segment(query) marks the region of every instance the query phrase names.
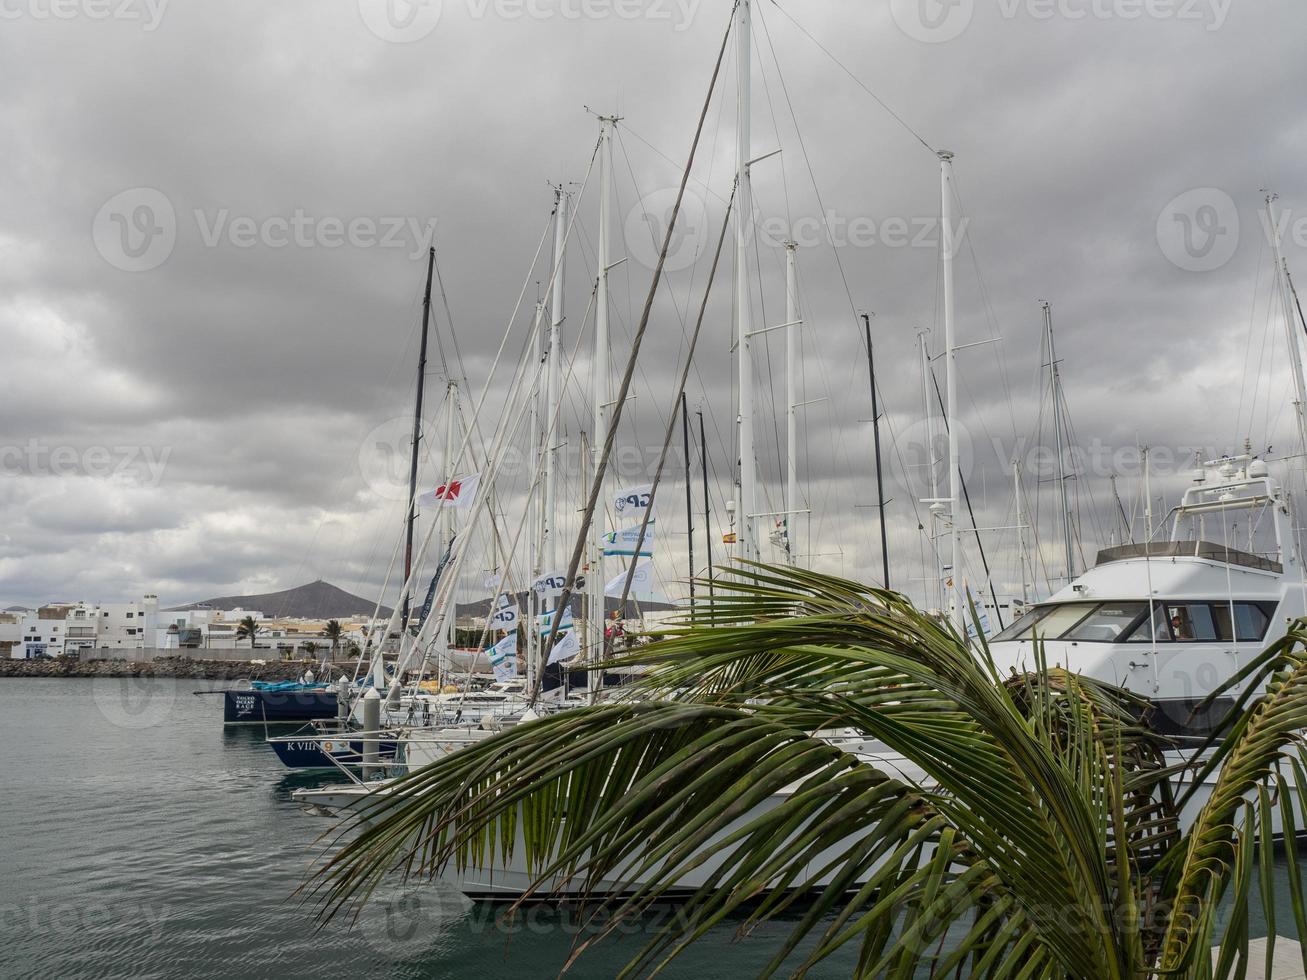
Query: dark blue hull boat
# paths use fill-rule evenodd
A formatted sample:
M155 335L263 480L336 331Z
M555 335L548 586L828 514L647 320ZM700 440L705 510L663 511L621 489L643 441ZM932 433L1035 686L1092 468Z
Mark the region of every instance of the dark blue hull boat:
M231 691L224 692L224 724L301 724L307 721L337 717L337 696L335 691L322 687L308 687L298 686L294 688L273 688Z
M303 738L292 736L284 739L270 740L271 745L283 764L292 769L331 769L341 765L359 765L362 761L363 745L361 740L343 735L334 736L316 730L305 733ZM397 741L392 738L379 741L378 750L379 759L384 764L394 760L397 750Z

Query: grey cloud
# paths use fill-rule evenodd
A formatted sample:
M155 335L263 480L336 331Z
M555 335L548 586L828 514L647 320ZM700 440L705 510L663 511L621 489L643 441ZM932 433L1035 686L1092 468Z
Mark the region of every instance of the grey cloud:
M129 23L7 21L1 38L0 345L8 371L0 402L0 446L147 446L172 452L157 487L128 483L96 502L83 476L52 477L38 500L0 472L0 600L117 596L150 589L180 600L323 578L367 590L379 587L403 508L376 492L358 465L359 446L375 427L410 410L422 270L419 241L395 247L204 244L204 229L220 212L258 225L275 218L435 220L442 270L473 389L480 387L549 212L548 181L582 179L597 131L583 104L626 116L618 155L617 251L622 218L642 194L674 185L727 11L703 4L686 32L655 22L476 19L454 3L426 39L387 45L368 31L353 3L328 7L304 1L254 9L169 5L154 32ZM1232 418L1251 398L1266 312L1252 303L1267 266L1257 221L1261 187L1275 186L1285 207L1306 213L1299 43L1307 14L1284 5L1238 6L1218 30L1176 21L1044 21L982 9L954 42L924 45L902 34L884 7L825 4L790 11L933 143L954 149L972 246L958 261L959 341L1003 336L1003 348L966 351L962 421L977 438L971 477L981 525L999 525L1008 510L1006 463L987 436L1014 443L1035 429L1041 298L1054 302L1068 399L1081 441L1238 449L1245 434L1288 452L1288 413L1265 410L1285 393L1278 373L1240 433ZM801 253L807 397L832 399L806 413L805 482L820 514L822 567L870 578L879 570L874 512L861 509L872 477L864 354L852 307L872 309L890 435L909 431L921 413L914 333L927 325L938 350L936 255L930 248L841 247L850 296L828 246ZM785 151L757 169L762 216L916 219L938 213L935 160L784 19L764 9L754 146ZM656 448L708 257L671 275L659 301L622 441ZM1154 236L1159 214L1178 193L1210 185L1236 201L1242 232L1232 260L1216 272L1193 274L1168 263ZM164 192L178 216L175 248L152 272L123 273L95 251L91 221L111 196L139 186ZM729 288L713 296L688 400L707 414L717 527L728 488L733 426ZM731 174L732 110L713 108L697 178L709 186L706 236L714 235ZM568 340L582 327L595 251L594 194L584 204L568 289ZM775 389L763 389L758 454L769 494L778 500L782 482L772 404L781 405L781 334L769 338ZM895 477L891 542L906 581L922 574L913 495ZM621 358L649 273L632 259L614 275L614 358ZM779 250L763 248L759 316L778 324L783 310ZM1085 475L1082 493L1108 527L1106 477ZM590 413L579 389L569 402L564 434L574 444ZM664 576L683 574L683 535L668 538ZM1012 541L995 538L993 563L1010 588ZM429 388L438 400L443 369L434 350ZM800 116L801 147L789 118L786 94ZM783 93L771 62L773 44L787 83ZM505 490L506 507L525 489L520 478ZM590 376L584 344L577 384Z

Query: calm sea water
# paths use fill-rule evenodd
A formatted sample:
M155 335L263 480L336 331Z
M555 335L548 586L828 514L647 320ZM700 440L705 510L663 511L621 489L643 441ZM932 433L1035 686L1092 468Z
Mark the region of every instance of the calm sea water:
M289 775L253 728L223 730L220 698L192 694L220 685L185 681L10 679L0 682L0 740L7 755L0 801L0 977L278 977L320 975L347 977L538 977L558 974L577 940L577 928L565 915L541 906L511 928L435 886L395 886L381 892L351 930L342 920L317 929L310 910L293 895L320 849L317 838L333 825L290 800L291 789L324 781L323 775ZM731 926L718 930L678 960L665 976L702 979L753 976L774 951L781 924L738 942ZM577 961L568 976L609 978L641 945L637 935L602 945ZM853 951L827 961L814 977L843 977L851 973ZM1281 881L1281 907L1287 907L1287 881Z
M0 977L278 977L320 975L347 977L538 977L558 974L572 950L578 930L566 916L542 906L511 929L435 886L397 886L377 896L352 930L342 920L318 930L308 909L293 894L320 848L314 842L333 824L292 802L291 789L324 781L323 775L290 775L263 741L262 729L223 730L220 698L192 694L221 684L165 680L6 679L0 683L0 741L7 755L0 801ZM775 950L775 932L735 943L733 928L722 928L665 974L672 977L721 978L753 975ZM578 960L568 976L609 978L639 947L638 936L602 945ZM850 959L836 960L817 976L848 976Z

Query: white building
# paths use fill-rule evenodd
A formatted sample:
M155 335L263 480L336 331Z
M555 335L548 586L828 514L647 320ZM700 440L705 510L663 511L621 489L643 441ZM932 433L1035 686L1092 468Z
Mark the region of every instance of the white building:
M148 594L139 601L120 603L52 603L33 611L0 613L0 657L23 659L68 655L84 659L133 659L133 651L177 651L182 655L204 657L203 650L250 651L247 656L289 658L324 656L331 647L324 634L325 621L271 620L260 611L241 608L223 611L204 606L178 611L160 611L157 595ZM235 636L240 623L249 616L260 625L254 642Z
M94 647L98 649L141 649L147 645L147 620L158 611L158 597L150 595L140 602L116 603L105 603L97 606L98 626Z
M50 604L24 614L20 628L21 645L14 647L14 656L20 659L29 659L47 656L57 656L64 652L69 616L78 611L82 613L81 619L73 617L79 631L78 642L82 642L95 636L94 626L89 627L91 631L88 637L81 632L88 628L85 624L90 620L87 607L80 603L72 604Z
M0 612L0 659L16 658L22 656L22 649L23 619L25 614L20 612Z

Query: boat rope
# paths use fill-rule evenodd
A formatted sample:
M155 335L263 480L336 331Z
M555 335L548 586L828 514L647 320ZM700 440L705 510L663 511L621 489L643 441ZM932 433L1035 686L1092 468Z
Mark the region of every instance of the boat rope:
M859 87L868 95L893 119L931 154L932 158L937 158L938 154L934 147L898 113L870 88L815 37L800 24L775 0L771 0L772 5Z

